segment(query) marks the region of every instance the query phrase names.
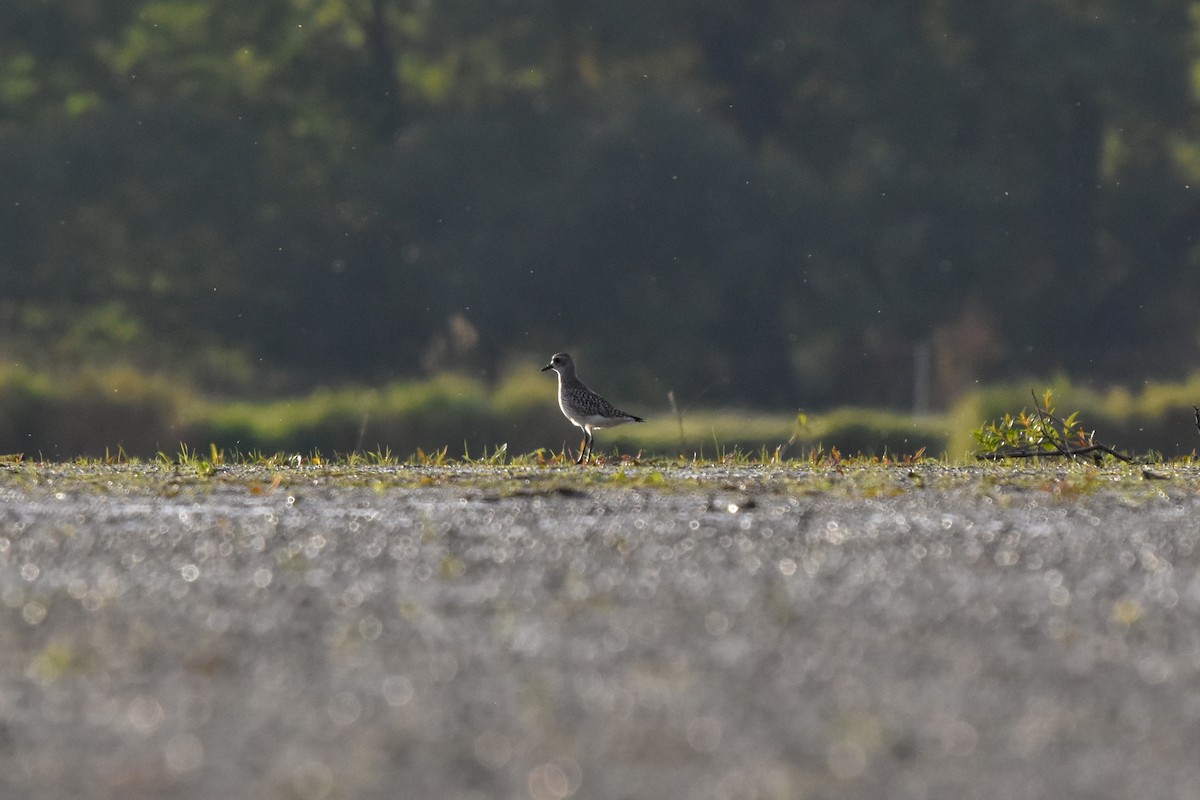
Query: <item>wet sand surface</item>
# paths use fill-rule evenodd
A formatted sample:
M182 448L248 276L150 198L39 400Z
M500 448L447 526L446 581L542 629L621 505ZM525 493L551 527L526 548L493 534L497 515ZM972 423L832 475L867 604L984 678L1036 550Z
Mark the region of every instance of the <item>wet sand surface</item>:
M7 798L771 798L1192 798L1200 796L1200 494L1195 470L1141 478L1135 472L1025 471L1017 481L965 470L894 468L843 487L840 474L745 467L700 469L682 476L635 469L581 484L567 470L411 471L378 468L330 477L318 471L235 470L212 478L87 474L18 465L0 474L0 797Z

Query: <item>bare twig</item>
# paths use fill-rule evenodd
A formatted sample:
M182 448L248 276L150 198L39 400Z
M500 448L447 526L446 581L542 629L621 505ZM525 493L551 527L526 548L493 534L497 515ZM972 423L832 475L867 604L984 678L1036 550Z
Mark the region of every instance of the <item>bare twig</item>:
M1035 392L1032 388L1031 393L1038 416L1044 443L1047 438L1055 448L1057 454L1062 455L1066 455L1066 451L1060 441L1060 438L1052 423L1055 421L1048 411L1043 411Z

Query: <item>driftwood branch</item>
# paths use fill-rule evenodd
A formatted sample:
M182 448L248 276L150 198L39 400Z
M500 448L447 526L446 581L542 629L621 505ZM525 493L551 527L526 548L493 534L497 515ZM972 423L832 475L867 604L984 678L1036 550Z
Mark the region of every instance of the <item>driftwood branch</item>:
M1136 463L1134 459L1103 444L1092 443L1078 447L1070 446L1053 451L1026 449L1016 449L978 454L977 459L997 461L1014 458L1063 457L1074 458L1079 456L1090 455L1098 461L1103 453L1127 463Z

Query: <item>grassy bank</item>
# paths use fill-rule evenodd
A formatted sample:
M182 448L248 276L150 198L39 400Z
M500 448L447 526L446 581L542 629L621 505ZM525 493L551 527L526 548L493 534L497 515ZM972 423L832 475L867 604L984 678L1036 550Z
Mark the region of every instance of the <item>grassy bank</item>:
M123 453L143 457L179 452L182 446L208 451L210 444L231 453L391 452L404 458L415 452L477 455L506 445L508 453L555 452L578 446L578 432L563 419L555 404L553 382L539 375L511 379L495 387L454 375L378 387L316 388L301 396L263 401L217 399L189 386L127 368L96 369L59 377L11 366L0 370L0 452L55 459ZM970 458L976 446L972 433L986 420L1032 407L1029 387L1054 386L1061 412L1079 411L1086 427L1097 431L1097 439L1135 454L1154 450L1168 457L1192 453L1200 441L1191 406L1200 400L1200 374L1185 383L1150 385L1135 393L1121 387L1100 391L1072 385L1066 380L982 389L965 397L946 413L917 417L892 411L849 407L803 415L797 411L689 410L638 407L650 421L601 432L597 438L601 452L715 458L739 451L774 458L808 458L814 452L901 456L922 453L954 462Z

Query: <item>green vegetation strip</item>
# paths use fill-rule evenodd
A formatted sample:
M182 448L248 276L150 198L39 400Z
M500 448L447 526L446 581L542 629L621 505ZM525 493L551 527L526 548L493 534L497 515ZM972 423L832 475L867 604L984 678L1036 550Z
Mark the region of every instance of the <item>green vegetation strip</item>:
M558 452L578 446L580 435L558 412L552 383L537 373L516 375L494 385L449 374L422 381L398 382L378 387L315 388L307 395L254 401L211 397L191 386L127 368L95 369L60 377L15 366L0 366L0 453L21 453L34 460L67 460L77 456L154 458L158 453L197 447L233 453L357 453L383 464L401 454L417 460L507 458L508 453ZM1022 409L1033 414L1029 384L982 388L966 395L940 414L921 415L849 406L823 411L740 409L673 409L640 403L635 408L648 418L646 424L599 431L597 454L720 460L750 452L760 461L812 458L820 454L866 455L897 460L930 456L949 462L971 461L980 450L1003 445L1005 417L1019 420ZM1138 394L1119 387L1100 392L1059 379L1049 382L1062 416L1121 452L1155 461L1190 455L1200 443L1193 406L1200 401L1199 375L1183 383L1146 385ZM1033 382L1042 397L1046 383Z
M1131 502L1200 492L1200 467L1192 459L1149 467L1119 463L1099 467L1088 463L951 465L929 459L907 463L873 459L761 462L746 457L719 462L657 459L644 462L629 460L585 467L542 460L538 453L498 462L458 461L439 464L367 463L358 458L329 462L319 457L277 456L217 462L186 453L176 460L52 463L17 460L0 461L0 489L10 501L47 492L146 493L172 497L185 491L199 495L227 491L288 500L305 492L368 489L378 492L440 490L493 498L529 496L572 497L595 491L624 490L734 494L750 501L758 494L819 495L868 499L922 491L999 493L1046 492L1066 500L1112 491Z

